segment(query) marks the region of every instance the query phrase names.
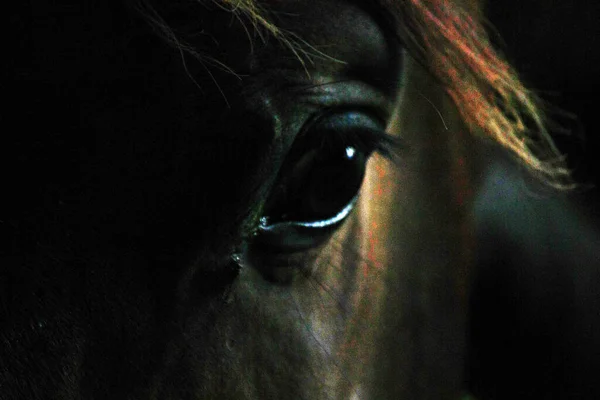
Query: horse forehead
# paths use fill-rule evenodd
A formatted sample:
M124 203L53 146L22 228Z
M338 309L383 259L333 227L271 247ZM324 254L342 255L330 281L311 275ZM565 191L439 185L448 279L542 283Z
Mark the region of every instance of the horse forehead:
M287 29L298 34L301 39L305 40L317 51L321 52L345 62L359 62L366 60L376 63L386 62L381 57L386 54L388 47L387 39L374 14L377 8L364 2L341 0L322 0L315 2L292 2L288 5L282 5L289 8L288 14L297 16L280 19Z

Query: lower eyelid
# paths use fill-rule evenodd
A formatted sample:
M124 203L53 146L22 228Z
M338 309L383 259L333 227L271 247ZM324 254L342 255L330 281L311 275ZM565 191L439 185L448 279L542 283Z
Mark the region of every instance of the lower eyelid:
M270 225L269 226L267 217L261 218L261 222L259 227L259 231L266 232L271 232L275 233L290 226L296 226L308 228L325 228L333 226L342 221L351 213L358 199L358 194L336 215L328 219L308 222L288 221L277 223Z
M366 108L372 110L381 120L386 121L392 116L395 104L395 96L390 96L361 80L334 80L327 78L315 76L314 80L319 81L318 85L312 84L297 90L303 102L316 106L321 109L326 108L338 108L351 105L355 108Z
M264 219L263 220L255 238L255 243L261 247L267 252L271 251L289 253L305 251L309 251L327 240L330 236L351 214L358 200L359 195L357 195L335 216L326 220L305 222L287 221L268 225Z

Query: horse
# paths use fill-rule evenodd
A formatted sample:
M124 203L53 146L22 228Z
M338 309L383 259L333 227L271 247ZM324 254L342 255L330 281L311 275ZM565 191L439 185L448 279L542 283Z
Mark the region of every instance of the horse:
M492 142L501 144L544 180L558 182L564 171L548 157L555 150L545 132L545 121L534 96L524 88L515 72L489 44L479 2L426 0L198 1L127 0L116 2L42 1L18 4L7 20L13 34L2 84L3 103L2 178L0 300L0 399L354 399L457 398L464 393L465 336L473 242L470 206L478 176L477 148Z

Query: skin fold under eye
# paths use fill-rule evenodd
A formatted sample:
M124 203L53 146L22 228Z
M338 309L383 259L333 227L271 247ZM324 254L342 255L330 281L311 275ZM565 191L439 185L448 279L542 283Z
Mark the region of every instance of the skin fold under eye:
M297 251L315 246L322 241L341 224L351 212L356 202L365 173L367 161L373 152L378 152L387 157L391 157L398 144L396 140L385 133L385 123L370 115L368 111L356 110L333 109L318 115L307 122L300 133L283 166L274 189L267 202L256 239L257 244L278 249L280 251Z

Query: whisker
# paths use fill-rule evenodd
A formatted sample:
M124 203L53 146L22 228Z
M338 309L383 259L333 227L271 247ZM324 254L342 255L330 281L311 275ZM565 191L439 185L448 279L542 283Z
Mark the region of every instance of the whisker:
M418 94L426 100L432 107L436 112L441 120L445 129L445 130L449 130L449 129L440 111L434 103L428 98L419 91Z

